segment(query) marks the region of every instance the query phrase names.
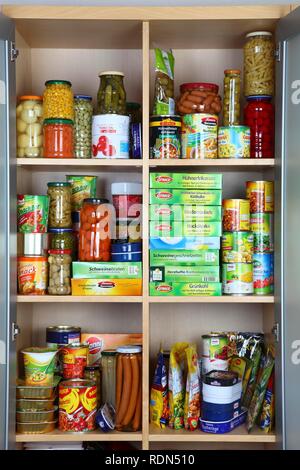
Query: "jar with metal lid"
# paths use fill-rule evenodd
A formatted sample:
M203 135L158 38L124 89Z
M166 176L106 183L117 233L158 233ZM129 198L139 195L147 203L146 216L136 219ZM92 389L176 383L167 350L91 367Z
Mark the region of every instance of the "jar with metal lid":
M244 46L244 96L269 95L273 96L274 92L275 56L275 51L272 33L265 31L257 31L246 34L246 42Z
M65 119L45 119L44 122L43 133L44 131L44 149L43 153L45 158L72 158L74 153L73 146L73 121Z
M71 183L61 182L49 182L47 186L48 186L48 191L47 193L50 198L49 217L49 228L72 228L71 209Z
M49 243L51 249L58 249L62 250L67 249L71 250L73 258L76 251L76 239L72 228L49 228L48 231L50 240Z
M219 88L217 84L209 83L196 82L194 83L185 83L180 86L180 92L181 94L177 103L177 109L179 114L183 115L197 113L205 113L217 115L221 112L222 107L221 98L218 94Z
M111 245L111 213L107 205L109 201L105 199L88 198L83 201L83 205L80 214L79 247L79 261L110 261L111 255L110 251Z
M19 103L16 109L17 139L17 157L42 157L43 149L43 132L42 128L43 120L43 97L39 96L24 95L19 97Z
M247 104L244 111L244 117L245 125L250 126L250 158L274 158L274 142L275 136L274 111L274 107L271 101L273 97L269 96L252 96L247 98Z
M123 81L124 75L123 73L115 71L106 71L99 74L100 80L100 84L97 96L98 105L97 110L97 114L113 114L126 115L126 94Z
M115 408L116 402L116 372L117 354L116 350L105 350L101 352L102 383L102 395L101 400L103 404L108 403Z
M116 391L116 429L120 431L137 431L141 429L142 419L141 413L142 407L142 348L139 346L130 346L117 347L117 368Z
M54 118L59 119L65 119L74 120L74 102L73 97L72 86L71 82L64 80L49 80L45 82L44 101L44 119L50 119Z
M228 69L224 71L224 86L223 109L223 126L231 126L240 124L240 85L241 81L240 74L240 70Z
M84 379L86 379L95 383L97 388L97 407L98 409L101 403L101 376L99 366L86 366L84 372Z
M91 158L92 138L92 116L93 114L92 97L87 95L75 95L74 98L74 155L75 158Z
M53 249L48 251L49 255L48 257L49 269L49 278L48 293L51 295L67 295L71 294L71 265L72 261L71 254L71 250L65 250Z

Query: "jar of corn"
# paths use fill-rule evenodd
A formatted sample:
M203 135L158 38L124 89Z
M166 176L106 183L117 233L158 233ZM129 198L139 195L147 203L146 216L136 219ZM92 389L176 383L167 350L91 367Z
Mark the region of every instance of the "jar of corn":
M46 87L43 95L44 101L44 119L50 119L54 118L67 119L74 120L74 102L71 82L63 80L49 80L44 83Z

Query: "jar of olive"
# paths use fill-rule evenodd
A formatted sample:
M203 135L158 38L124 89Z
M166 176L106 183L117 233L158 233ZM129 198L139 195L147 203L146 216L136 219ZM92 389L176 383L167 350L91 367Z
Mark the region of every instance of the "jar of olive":
M72 228L71 209L71 183L59 182L49 182L47 186L48 186L48 191L47 193L50 199L49 208L49 216L48 220L49 228Z
M60 249L64 250L66 249L71 250L73 259L76 251L76 239L72 228L48 228L48 232L50 240L50 249Z
M124 75L123 73L114 71L106 71L99 74L100 80L100 84L97 97L98 105L97 110L97 114L113 114L126 115L126 94L123 81Z
M240 87L241 85L240 70L228 69L224 71L224 87L223 110L223 125L227 126L240 125Z
M74 98L74 154L75 158L91 158L92 138L92 116L93 114L92 97L87 95L75 95Z
M71 294L71 264L72 260L71 255L71 250L49 250L48 265L49 263L49 278L48 293L51 295L67 295Z

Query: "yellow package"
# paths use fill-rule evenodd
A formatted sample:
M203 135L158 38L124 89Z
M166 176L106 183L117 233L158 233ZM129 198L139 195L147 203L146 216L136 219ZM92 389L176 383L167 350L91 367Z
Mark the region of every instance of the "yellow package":
M72 289L72 295L81 296L88 295L123 296L138 296L142 294L142 279L71 279Z
M185 397L184 414L184 423L185 429L192 431L197 429L199 424L200 412L200 387L198 357L196 348L196 344L191 344L186 350L187 367L188 373L187 377Z
M167 376L167 371L164 358L163 352L164 351L160 350L157 363L152 386L151 388L150 403L150 422L155 425L161 428L165 428L168 421L168 399Z
M184 426L184 414L185 392L185 382L184 373L186 361L186 350L189 346L189 343L183 342L182 343L178 342L173 345L170 355L169 376L169 404L170 410L169 427L176 429L182 429Z

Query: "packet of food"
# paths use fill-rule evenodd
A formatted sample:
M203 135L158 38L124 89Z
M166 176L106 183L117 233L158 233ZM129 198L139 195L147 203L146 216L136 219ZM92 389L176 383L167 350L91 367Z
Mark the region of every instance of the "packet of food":
M244 358L242 358L238 356L231 356L231 360L229 366L229 370L237 373L239 378L241 381L243 380L246 369L246 364L247 366L246 359Z
M198 427L200 415L200 381L199 379L200 373L199 373L198 356L195 344L191 344L186 350L187 368L187 377L185 397L184 416L184 423L185 429L192 431L197 429Z
M150 422L155 425L161 428L165 427L168 421L168 398L167 377L167 373L163 351L162 348L159 353L152 386L150 396Z
M180 429L184 428L184 411L185 395L184 374L186 358L186 350L189 346L189 343L183 342L182 343L178 342L173 345L170 355L169 374L169 406L170 410L169 423L169 428Z
M175 112L174 89L174 57L172 51L165 51L155 47L155 88L153 112L154 115L171 115Z
M272 431L274 423L275 396L274 393L274 371L273 371L269 380L262 407L262 411L259 420L259 427L264 430L267 434L268 432Z

